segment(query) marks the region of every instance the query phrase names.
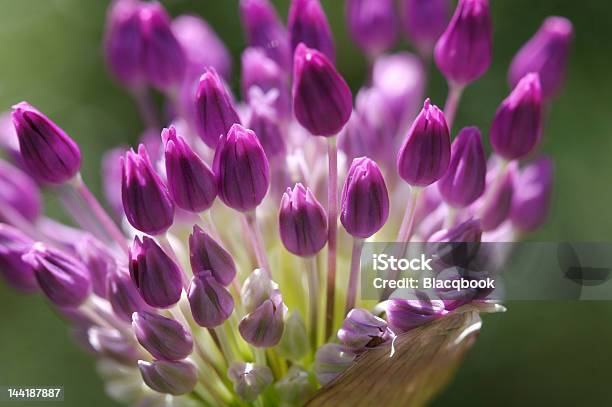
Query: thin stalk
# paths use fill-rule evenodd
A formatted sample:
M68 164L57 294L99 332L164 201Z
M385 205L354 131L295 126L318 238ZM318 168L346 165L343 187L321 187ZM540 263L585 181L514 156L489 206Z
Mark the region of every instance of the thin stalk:
M225 331L223 324L214 328L214 330L217 335L221 349L227 362L228 366L236 359L233 351L230 345L229 340Z
M327 282L325 338L329 338L332 334L334 318L335 296L336 262L337 239L338 183L337 152L336 141L336 137L331 137L327 139L328 141L328 173L329 177L328 184L328 237L327 278Z
M154 129L158 129L161 127L155 105L153 101L147 88L146 87L143 87L135 89L131 92L135 101L143 121L147 128Z
M251 241L257 260L258 264L267 274L271 279L271 271L260 228L257 222L256 214L255 210L244 214L248 228L249 233Z
M352 254L349 279L347 291L347 295L344 315L346 316L350 310L354 308L356 302L357 290L359 280L360 272L360 259L364 240L360 238L354 238L353 241Z
M316 351L318 336L318 314L319 292L318 273L317 260L316 256L314 256L305 259L307 269L309 304L309 324L310 340L312 349Z
M452 82L448 82L448 95L446 100L444 109L444 113L448 126L449 130L452 130L453 125L456 114L465 86L461 85Z
M91 211L95 218L99 221L101 225L108 234L119 246L127 255L128 251L126 237L105 210L84 182L79 172L71 183L76 192L80 195L86 205Z
M421 191L423 189L413 187L409 204L406 209L402 223L396 240L401 243L408 242L412 236L416 211L416 209Z

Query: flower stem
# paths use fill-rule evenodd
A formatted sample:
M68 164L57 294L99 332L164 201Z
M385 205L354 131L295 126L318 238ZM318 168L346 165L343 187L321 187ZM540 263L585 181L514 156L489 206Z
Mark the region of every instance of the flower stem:
M465 85L460 85L449 81L448 88L448 95L446 100L444 109L444 113L447 123L449 130L452 130L453 125L456 114L461 98Z
M72 185L73 187L83 200L104 229L108 234L119 246L126 253L128 253L128 249L125 236L107 213L99 202L86 185L79 173L73 180Z
M352 254L349 279L347 291L347 295L344 315L346 316L350 310L354 308L356 302L357 288L359 279L360 271L360 259L364 240L360 238L354 238L353 241Z
M221 325L214 328L215 331L219 340L219 343L221 347L222 352L227 362L228 366L235 360L235 356L229 342L229 338L228 338L223 325Z
M329 178L328 183L328 238L327 277L326 315L325 334L325 338L329 338L332 333L334 316L336 267L337 233L338 177L336 137L331 137L327 139L328 141L328 174Z
M135 101L141 116L147 128L154 129L158 129L161 127L156 110L154 103L149 92L146 87L143 87L132 90L132 95Z
M318 276L317 257L313 255L312 257L305 259L307 267L308 288L309 300L309 319L310 341L313 350L316 350L318 341L318 320L319 287Z
M271 271L261 232L258 225L255 210L244 214L247 223L251 241L257 260L258 264L267 274L271 279Z
M396 240L401 243L408 242L412 236L416 211L416 209L421 191L422 189L413 186L410 202L406 209L402 223Z

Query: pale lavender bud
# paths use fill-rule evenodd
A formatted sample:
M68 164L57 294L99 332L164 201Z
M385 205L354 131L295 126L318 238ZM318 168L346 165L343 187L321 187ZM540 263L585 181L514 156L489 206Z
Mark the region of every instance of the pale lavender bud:
M217 177L218 183L219 198L229 207L242 212L253 210L262 202L269 188L270 178L269 163L262 146L254 132L243 127L239 124L234 124L226 135L222 136L216 149L213 164L214 171Z
M194 225L193 230L189 237L189 250L191 267L194 274L209 271L216 280L221 284L225 286L229 285L233 280L236 275L236 267L232 256L216 241L208 234L197 225Z
M353 160L345 181L341 197L340 221L348 233L355 237L367 239L383 227L389 216L389 198L387 188L381 171L376 163L367 157L362 157Z
M393 47L397 39L398 33L398 22L397 13L394 0L348 0L346 4L346 12L349 31L354 42L367 54L374 56L378 55Z
M228 376L234 385L234 390L238 396L247 401L255 401L260 394L273 382L273 376L271 370L266 366L258 365L251 363L233 362L228 370Z
M426 55L430 55L436 42L447 26L449 19L451 8L450 0L401 0L402 21L406 34L419 50Z
M339 341L348 348L356 352L363 350L370 347L374 347L388 340L389 334L386 321L374 315L368 310L361 308L354 308L349 312L337 334Z
M263 148L266 155L270 161L278 157L282 157L286 151L286 144L284 138L284 132L279 119L278 111L273 105L278 99L278 91L274 88L264 95L259 88L251 88L250 94L252 95L249 99L250 114L248 120L248 127L254 131ZM253 94L259 94L254 97Z
M468 220L450 228L451 229L444 229L437 232L428 239L429 242L451 243L460 242L470 243L475 242L480 242L482 232L482 228L479 220L473 219L468 219Z
M162 138L165 144L165 164L168 189L175 203L178 207L187 211L197 213L207 210L212 206L217 194L217 185L215 176L210 168L191 148L182 137L178 136L175 128L171 127L162 131Z
M349 120L338 136L338 147L346 156L349 161L373 152L377 152L382 143L379 143L374 130L370 127L361 113L354 109ZM360 90L357 97L358 101L362 91Z
M289 369L285 376L275 383L274 387L278 393L281 400L288 405L300 405L304 400L308 400L310 397L316 390L315 384L311 382L310 377L308 372L296 364L294 364Z
M510 216L513 225L520 230L524 232L529 232L534 230L541 226L547 218L550 207L553 183L553 163L549 158L545 157L539 159L522 170L516 179L512 208Z
M437 183L440 192L445 202L455 207L461 208L470 205L483 194L485 188L486 170L486 161L481 139L481 133L477 127L466 127L460 131L453 143L451 149L451 159L447 172Z
M195 77L200 76L206 67L213 67L220 75L226 79L230 79L232 66L231 57L225 45L206 21L198 16L192 15L180 15L172 21L172 30L178 41L181 45L186 55L187 63L187 77Z
M256 268L245 280L241 289L241 297L244 307L247 312L252 312L262 303L271 296L274 289L278 289L278 285L272 281L265 271Z
M117 329L93 326L87 329L87 338L90 345L99 355L109 358L123 365L130 366L134 366L138 360L138 353L132 343L125 338Z
M81 155L78 146L66 133L41 112L26 102L22 102L13 106L12 119L19 141L20 150L23 162L30 175L38 180L53 184L63 183L71 179L78 173L81 163Z
M192 314L195 321L201 326L211 328L221 325L224 321L228 319L234 308L234 301L230 293L215 279L210 271L206 271L198 272L194 270L194 276L188 290L188 298Z
M539 74L531 73L525 76L497 109L490 131L490 139L493 150L502 157L508 160L523 158L533 151L540 139L542 130L542 95Z
M510 162L501 180L497 181L499 168L495 168L487 174L487 189L495 188L484 194L481 204L483 205L487 202L480 219L483 231L490 231L495 229L503 223L509 216L512 205L513 195L515 187L515 180L517 168L516 162ZM498 182L496 187L493 185ZM489 192L493 195L488 196Z
M170 18L160 3L154 2L152 3L143 3L139 10L140 29L143 40L142 57L143 69L149 83L161 90L169 90L181 84L184 78L187 64L185 52L172 31Z
M508 80L512 87L516 86L523 77L532 71L538 73L541 81L543 97L547 99L555 96L563 85L565 79L571 44L573 39L573 27L571 22L563 17L552 16L545 19L542 25L536 33L517 53L511 63L508 74Z
M320 347L317 351L315 356L314 369L316 377L320 384L324 385L332 381L351 365L354 361L357 355L351 350L340 344L329 343Z
M280 206L279 217L279 230L281 239L285 247L291 252L299 256L311 256L319 252L324 246L327 240L327 220L325 211L314 195L311 190L299 183L292 189L288 188L283 195Z
M191 392L197 383L197 369L195 365L188 360L178 361L165 361L161 360L150 362L139 360L138 367L144 382L152 389L158 392L179 396Z
M449 129L442 111L437 106L429 104L431 100L427 99L422 110L417 117L410 128L398 154L397 164L400 177L409 184L415 186L427 186L438 180L446 173L450 160L450 138Z
M247 40L249 46L263 49L267 55L277 63L283 70L288 71L291 64L291 50L289 44L288 34L273 6L268 0L240 0L240 16Z
M148 305L143 300L136 286L132 280L128 271L121 268L115 272L110 274L107 278L107 298L112 308L115 315L127 322L132 322L132 313L143 311L150 309Z
M36 291L38 287L32 266L22 258L24 254L28 252L30 248L34 243L31 239L24 234L20 230L6 224L0 224L0 273L8 284L12 287L20 291L28 293Z
M200 78L195 97L195 121L197 132L200 137L210 148L215 149L221 136L226 136L232 125L241 122L235 110L230 96L227 91L224 84L216 72L213 68L208 68Z
M492 27L488 0L459 0L456 10L448 26L436 44L434 52L435 62L448 81L462 85L469 84L483 75L489 67L492 59Z
M179 322L173 319L167 318L156 313L144 311L145 312L135 312L132 317L132 324L135 335L138 341L154 358L164 360L181 360L190 355L193 349L193 342L192 337L188 330Z
M352 95L350 89L345 81L325 55L315 49L309 48L302 43L296 49L294 59L294 77L292 93L294 109L294 113L299 123L308 130L311 134L329 137L337 135L348 121L352 111Z
M104 194L106 201L115 213L116 215L120 216L124 213L123 206L121 188L122 177L121 158L127 148L119 147L106 152L102 158L102 185Z
M131 225L142 232L155 235L165 233L172 224L174 216L174 205L167 189L160 177L154 170L144 145L140 144L137 155L133 150L127 152L121 161L122 173L122 201L126 216Z
M18 168L4 160L0 160L0 200L5 205L11 208L28 221L33 222L39 217L41 210L41 198L38 186L30 177ZM14 219L4 219L0 214L0 220L11 223Z
M331 30L326 16L323 10L319 0L292 0L289 11L288 24L292 52L295 52L301 42L308 47L320 51L333 63L335 59L335 49Z
M239 324L239 331L241 335L247 342L256 347L271 347L277 345L282 336L284 327L284 319L287 309L283 301L279 290L274 289L269 298L264 300L260 305L242 319Z
M89 271L91 277L93 292L97 295L103 298L107 298L107 280L110 273L114 273L117 269L117 263L113 255L102 242L90 235L86 234L76 244L76 251L80 259Z
M409 300L401 299L393 299L388 301L386 308L387 319L392 330L397 334L409 331L421 325L425 324L441 317L447 314L443 302L438 300L420 299Z
M179 267L152 238L145 236L141 240L139 237L135 237L133 245L130 249L129 258L129 264L130 274L133 281L145 302L153 307L166 308L171 306L178 302L181 295L183 284L183 278L182 273Z
M307 328L298 310L293 310L287 319L280 342L275 349L278 353L281 356L296 362L300 360L310 352L310 347Z
M19 140L12 121L11 112L8 111L0 113L0 150L4 152L10 161L22 170L24 167L19 149Z
M23 257L23 260L33 268L36 279L42 291L54 304L64 307L77 307L85 301L91 292L91 281L89 273L85 265L76 259L61 251L53 248L48 247L41 243L35 243Z

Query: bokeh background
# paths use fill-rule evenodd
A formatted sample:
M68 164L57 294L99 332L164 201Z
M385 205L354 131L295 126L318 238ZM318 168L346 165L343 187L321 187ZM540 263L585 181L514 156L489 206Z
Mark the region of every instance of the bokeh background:
M577 34L566 89L551 109L542 150L557 162L554 203L549 223L530 239L545 241L579 240L599 241L612 239L612 96L612 30L609 19L612 14L612 3L602 0L491 0L494 25L494 63L486 75L467 90L459 111L457 125L475 124L487 130L497 104L507 94L506 71L513 54L536 30L547 15L556 14L571 18ZM85 179L99 192L100 178L99 161L103 151L119 144L135 142L142 127L136 110L127 94L110 79L104 68L100 45L107 0L0 0L0 111L23 99L32 102L56 121L82 145ZM432 404L436 406L460 405L479 406L541 406L612 405L612 302L512 302L507 313L487 316L482 334L452 383ZM66 406L113 406L95 372L92 360L75 346L61 322L40 297L16 295L0 283L0 386L64 385ZM238 17L238 0L167 0L163 1L173 15L190 11L205 16L234 54L235 74L244 44ZM342 0L323 0L337 43L339 69L355 89L365 77L365 61L347 37ZM446 90L443 79L433 68L428 93L436 104L443 104ZM289 0L275 1L281 13L286 16ZM46 203L50 211L57 212L58 204L51 199Z

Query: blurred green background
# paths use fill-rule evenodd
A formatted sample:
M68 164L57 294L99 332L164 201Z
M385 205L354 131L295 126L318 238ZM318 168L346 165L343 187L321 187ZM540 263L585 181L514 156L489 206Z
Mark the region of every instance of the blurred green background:
M497 105L508 91L505 77L510 58L538 27L545 16L553 14L568 16L575 25L576 39L566 89L551 110L542 149L556 160L556 180L554 204L549 223L532 240L609 240L612 235L612 191L610 179L612 172L612 101L612 47L610 21L612 3L602 0L491 0L495 30L493 64L486 76L468 89L459 111L458 125L475 124L486 130ZM107 76L99 48L107 2L99 0L0 0L0 111L26 99L48 114L80 143L84 159L83 173L92 186L99 191L99 161L103 150L121 143L134 142L142 127L135 108L127 94ZM612 405L610 385L612 360L612 304L599 302L511 302L507 313L485 317L484 330L455 379L433 405L508 406L541 406ZM102 381L96 376L93 361L73 344L63 325L40 297L21 297L0 284L0 385L64 385L66 406L114 406L104 393ZM172 15L190 11L204 16L229 46L236 62L244 45L237 12L238 0L165 0ZM323 0L337 41L339 68L355 89L364 80L365 61L346 36L341 0ZM436 104L444 104L445 81L433 70L428 93ZM285 16L289 0L275 1Z

